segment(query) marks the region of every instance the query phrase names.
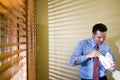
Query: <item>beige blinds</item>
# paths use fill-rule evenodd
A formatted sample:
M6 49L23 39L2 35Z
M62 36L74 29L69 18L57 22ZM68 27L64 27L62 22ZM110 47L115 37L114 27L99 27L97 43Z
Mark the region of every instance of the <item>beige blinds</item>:
M120 15L119 17L120 12L119 5L119 0L105 0L107 1L101 0L48 0L48 6L49 12L48 10L49 16L49 57L49 79L52 80L80 80L79 73L79 66L73 67L69 65L70 58L73 51L78 42L83 39L90 38L91 36L91 27L95 24L101 22L107 25L109 29L108 36L108 38L117 36L119 35L120 37L120 34L118 30L120 29L119 27ZM111 31L114 32L116 33L111 33Z

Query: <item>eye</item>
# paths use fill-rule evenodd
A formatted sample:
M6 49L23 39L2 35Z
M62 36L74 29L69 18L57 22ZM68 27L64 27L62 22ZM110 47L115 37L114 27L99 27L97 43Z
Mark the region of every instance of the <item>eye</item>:
M99 36L98 38L100 39L102 37Z
M106 35L105 37L102 38L105 39L106 39Z

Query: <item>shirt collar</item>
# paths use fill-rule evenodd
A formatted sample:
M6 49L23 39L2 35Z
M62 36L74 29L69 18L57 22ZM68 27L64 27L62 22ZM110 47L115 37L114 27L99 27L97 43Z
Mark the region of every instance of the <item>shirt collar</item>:
M90 40L92 48L93 48L97 45L96 44L93 38L90 38Z

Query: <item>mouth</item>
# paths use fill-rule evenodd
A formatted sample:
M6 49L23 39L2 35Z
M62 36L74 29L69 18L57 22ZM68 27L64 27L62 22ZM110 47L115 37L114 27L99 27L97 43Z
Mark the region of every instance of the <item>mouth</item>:
M99 44L102 44L104 42L99 42Z

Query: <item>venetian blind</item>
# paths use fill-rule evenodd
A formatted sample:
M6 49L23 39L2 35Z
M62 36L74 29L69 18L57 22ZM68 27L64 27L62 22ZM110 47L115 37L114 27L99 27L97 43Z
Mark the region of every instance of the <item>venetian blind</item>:
M23 0L16 0L15 2L15 0L11 2L7 0L0 0L0 80L15 80L14 78L16 74L20 71L23 66L26 66L26 23L25 25L26 20L24 15L26 15L25 9L25 5ZM19 75L18 79L26 79L26 77L22 78L22 75ZM26 72L25 73L26 75Z
M49 16L49 79L52 80L80 80L79 73L79 66L73 67L69 65L70 58L75 47L80 40L85 39L91 37L91 29L94 24L101 22L105 24L110 27L109 31L112 30L118 32L114 34L111 34L108 32L110 36L118 35L119 33L118 29L119 27L119 23L115 21L118 21L118 18L113 16L115 15L119 16L118 5L119 0L116 0L115 2L112 0L108 1L100 0L62 0L48 0L48 6L49 12L48 10ZM117 26L113 29L113 25ZM117 9L116 11L113 9ZM111 10L108 9L110 8Z
M36 50L36 26L35 6L35 0L0 0L0 80L36 80L36 54L35 56Z

